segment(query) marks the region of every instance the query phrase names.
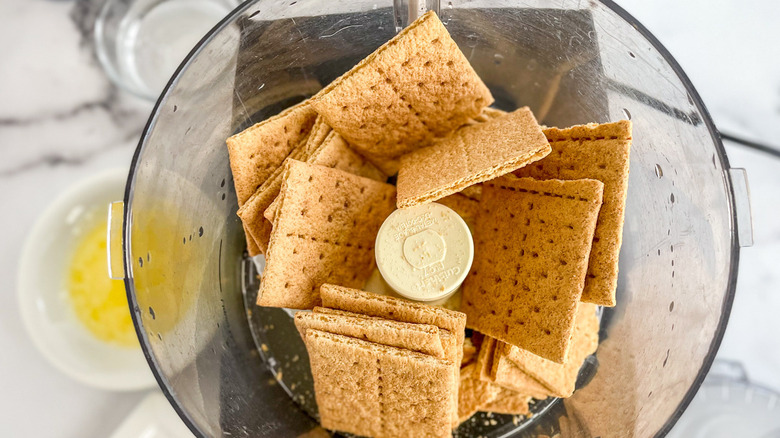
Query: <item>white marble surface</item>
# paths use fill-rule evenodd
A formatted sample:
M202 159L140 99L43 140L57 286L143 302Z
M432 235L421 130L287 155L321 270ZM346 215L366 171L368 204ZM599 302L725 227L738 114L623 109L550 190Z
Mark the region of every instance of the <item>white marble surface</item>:
M57 373L29 343L16 310L15 287L19 250L34 220L62 190L92 172L114 166L127 168L137 139L152 104L122 94L110 84L92 58L87 29L77 24L87 22L92 10L72 2L35 0L0 0L0 178L0 326L0 436L106 437L143 394L114 394L86 388ZM701 93L719 128L780 146L780 49L775 45L780 39L780 4L772 0L737 1L624 0L619 3L647 26L677 58ZM780 310L780 223L776 216L780 208L780 160L736 146L727 145L732 166L747 168L750 177L756 246L743 250L738 291L729 326L719 356L743 361L751 378L780 391L780 319L776 316Z

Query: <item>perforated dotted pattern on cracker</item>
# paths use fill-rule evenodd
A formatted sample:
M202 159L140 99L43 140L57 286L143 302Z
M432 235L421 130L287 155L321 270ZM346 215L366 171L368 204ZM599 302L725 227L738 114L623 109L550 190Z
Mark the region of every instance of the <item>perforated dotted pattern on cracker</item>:
M536 163L518 170L515 174L540 179L562 179L566 180L586 178L596 179L604 183L604 199L596 228L582 300L604 306L614 306L616 302L615 296L618 274L618 258L622 241L622 232L628 183L632 125L626 120L613 123L574 126L566 129L546 128L544 132L552 148L551 154Z
M458 386L451 369L452 363L423 354L310 329L306 333L306 342L314 382L315 394L322 426L327 429L379 438L408 436L421 437L449 437L451 424L449 414L452 390Z
M312 103L325 120L353 146L373 160L391 160L407 152L431 143L433 139L447 134L481 113L482 109L493 102L492 96L435 14L428 12L315 96Z
M512 112L475 125L464 127L445 139L432 146L421 149L402 156L397 182L398 194L398 208L404 208L436 200L460 191L469 186L498 177L542 158L548 154L551 149L540 127L529 109L525 107Z
M570 340L577 307L582 292L593 233L602 199L603 184L597 180L545 181L507 176L484 184L475 234L475 251L472 269L464 283L461 308L467 315L468 326L485 334L559 363L564 361Z
M264 306L306 309L320 304L319 287L324 283L333 282L354 287L362 287L374 267L374 244L379 227L394 208L395 188L391 185L358 176L336 169L290 160L280 194L281 202L273 226L266 258L266 265L261 282L258 304Z
M317 115L313 108L307 100L245 130L228 138L226 142L239 206L243 205L246 201L271 175L296 146L306 137L315 121Z
M267 249L271 233L272 223L264 219L263 212L267 207L278 195L281 188L284 169L284 162L271 175L255 192L237 212L244 225L245 231L249 233L261 253L265 254ZM301 141L297 147L289 154L285 161L290 159L301 160L306 159L306 147L308 139Z
M463 353L462 347L465 333L466 315L459 312L404 299L386 296L332 284L324 284L321 288L321 295L324 306L363 314L376 317L381 317L399 321L434 325L449 332L450 336L446 336L442 332L442 345L445 351L445 357L452 362L453 381L456 382L451 401L450 417L454 428L458 425L457 406L457 384L460 365Z

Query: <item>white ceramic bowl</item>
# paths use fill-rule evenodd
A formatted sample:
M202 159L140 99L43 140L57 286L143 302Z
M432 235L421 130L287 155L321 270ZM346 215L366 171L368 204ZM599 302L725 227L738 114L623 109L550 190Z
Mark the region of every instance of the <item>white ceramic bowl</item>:
M18 300L22 319L34 344L50 363L65 374L84 384L101 389L120 391L138 390L154 386L156 382L139 347L133 348L114 346L96 339L77 319L68 296L64 280L71 254L80 236L107 215L109 202L122 200L127 174L125 169L115 169L91 176L70 188L48 208L33 227L22 250L18 276Z

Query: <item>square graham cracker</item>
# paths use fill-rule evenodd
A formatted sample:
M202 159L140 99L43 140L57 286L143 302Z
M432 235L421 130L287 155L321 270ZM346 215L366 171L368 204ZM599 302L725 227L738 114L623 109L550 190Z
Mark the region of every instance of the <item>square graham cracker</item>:
M517 178L510 175L483 184L483 191L475 234L475 253L472 269L463 284L462 309L468 316L468 327L558 363L564 362L570 341L577 307L582 292L594 229L602 200L603 184L595 180L560 181L556 180L539 181L529 178Z
M346 314L339 315L300 311L294 315L294 322L303 338L307 329L314 329L331 333L338 334L394 347L406 349L444 359L444 351L442 347L438 328L430 325L406 323L376 318L369 319Z
M288 164L280 195L282 199L271 233L257 304L263 306L309 309L320 304L319 288L323 283L334 282L361 288L372 271L374 263L374 242L380 226L393 209L395 190L393 186L338 170L291 160Z
M239 206L243 205L261 185L276 170L295 147L308 135L317 115L309 100L307 100L286 110L275 116L254 125L237 134L230 137L226 140L229 155L229 159Z
M331 284L324 284L320 290L323 306L378 317L399 321L434 325L451 333L451 338L442 338L442 344L445 351L445 357L453 363L452 372L454 381L456 382L463 354L462 348L465 335L466 315L461 312L454 311L413 301L381 295ZM457 413L457 387L451 401L451 420L453 428L459 424Z
M449 414L452 394L458 384L452 372L452 362L408 350L391 347L308 328L306 332L306 342L314 384L315 394L322 426L327 429L379 438L408 436L431 437L449 437L451 433L451 422Z
M448 330L434 326L438 331L438 336L436 340L438 344L427 348L439 350L439 344L443 353L443 358L450 360L454 360L457 356L458 349L456 345L456 337ZM360 318L369 320L392 321L385 318L346 311L342 310L323 307L318 306L311 310L313 313L318 314L345 316ZM428 326L429 324L419 324L424 326ZM420 323L407 323L410 324L418 324ZM403 348L412 349L408 347L401 347ZM401 323L407 324L405 321Z
M319 146L310 152L308 156L304 161L315 164L338 169L357 175L383 182L387 181L387 175L380 170L370 162L354 151L339 134L331 130L327 136ZM272 222L279 204L278 196L266 209L263 214L268 221Z
M460 382L458 392L458 411L459 423L464 422L480 409L481 406L487 403L494 398L499 390L499 388L489 383L473 378L475 364L470 364L460 370Z
M484 122L465 127L432 146L414 151L401 157L397 183L399 208L404 208L437 200L462 190L471 185L496 178L545 157L552 150L540 127L529 109L525 107Z
M444 136L480 114L484 108L493 102L492 95L453 40L435 13L428 12L411 24L349 71L334 81L312 98L312 104L331 127L345 138L347 142L382 168L381 162L389 162L403 154L431 143L435 138Z
M598 337L599 323L596 313L595 305L588 303L580 303L576 316L574 329L569 353L565 364L560 364L547 360L522 349L504 344L504 347L499 353L517 366L527 374L551 390L551 395L558 397L569 397L573 394L579 371L586 357L596 351L598 344Z
M433 325L449 331L456 337L457 344L462 346L465 333L466 317L464 313L422 303L373 293L332 284L323 284L320 290L323 306L336 309L394 320L398 321Z
M565 129L545 128L544 132L552 148L551 154L539 161L516 171L516 175L541 179L558 179L567 180L587 178L599 180L604 183L603 203L596 226L585 285L582 296L583 301L611 307L615 305L618 273L618 258L622 241L622 233L628 184L630 151L632 140L632 126L630 121L623 120L615 123L579 125Z

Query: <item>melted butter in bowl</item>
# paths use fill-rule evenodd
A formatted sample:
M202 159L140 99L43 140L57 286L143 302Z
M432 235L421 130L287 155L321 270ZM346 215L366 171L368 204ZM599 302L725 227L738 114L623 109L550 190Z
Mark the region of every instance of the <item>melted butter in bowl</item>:
M110 279L108 275L106 251L107 243L107 220L102 220L81 236L75 247L70 260L66 281L66 289L76 317L93 336L102 341L125 347L139 347L138 341L129 310L123 281Z

